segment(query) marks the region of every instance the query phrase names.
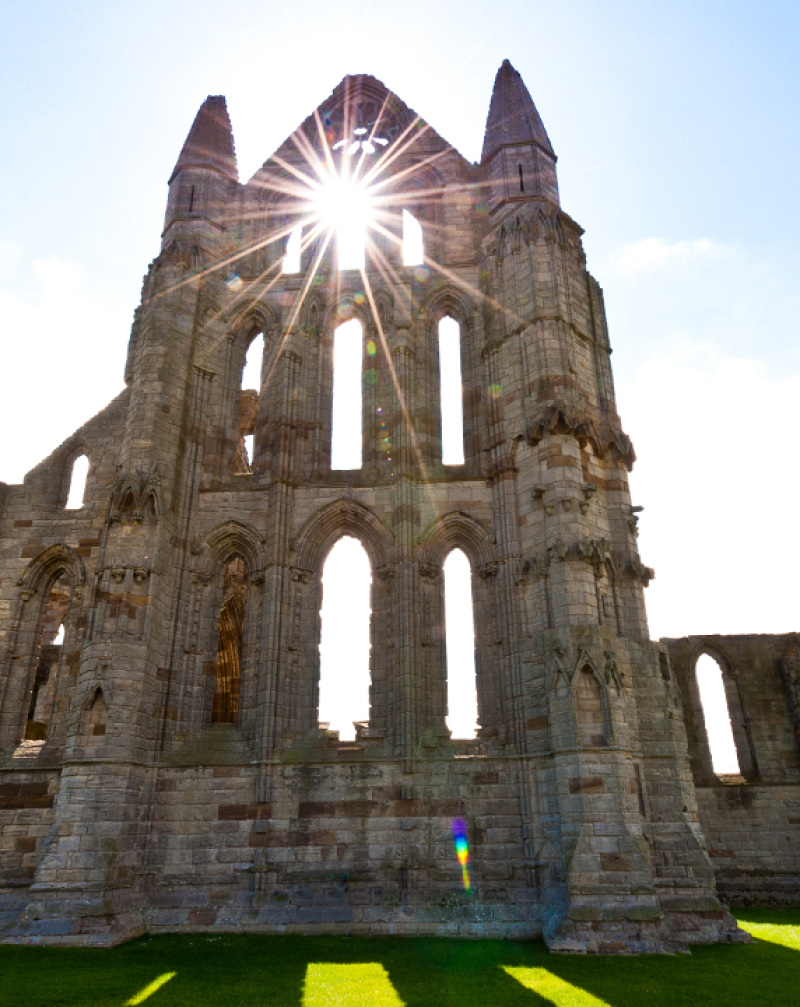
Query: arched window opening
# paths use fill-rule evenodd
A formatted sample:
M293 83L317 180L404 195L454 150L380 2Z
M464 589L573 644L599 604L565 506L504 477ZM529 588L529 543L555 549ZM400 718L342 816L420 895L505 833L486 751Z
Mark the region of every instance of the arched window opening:
M228 563L225 568L223 601L219 619L217 656L214 675L214 688L212 708L212 724L236 724L238 720L247 572L244 560L235 555Z
M29 702L24 735L26 740L42 741L46 739L55 704L57 682L64 640L64 624L71 597L71 586L63 574L52 586L46 605L41 632L38 642L36 669Z
M578 674L578 679L574 687L575 691L578 743L579 747L605 747L610 743L607 734L604 698L601 686L590 667L584 666Z
M448 465L459 465L464 463L464 445L460 333L460 327L456 321L449 317L443 317L439 324L439 348L440 370L442 442L442 463Z
M264 348L264 333L259 333L250 343L246 355L242 373L241 389L253 389L260 393Z
M370 607L371 571L368 556L362 544L353 537L345 536L337 541L326 558L322 573L322 592L320 652L319 721L338 731L340 740L353 740L355 736L355 723L367 721L369 717L370 656Z
M301 270L302 236L302 225L298 225L290 234L286 243L282 269L282 274L298 274Z
M360 469L362 465L362 330L358 319L351 319L338 327L334 334L333 357L333 398L332 421L331 466L333 470L345 470Z
M423 231L420 223L407 209L402 210L402 224L403 232L402 243L403 265L408 266L421 265L424 261L424 252Z
M695 671L713 769L718 776L727 775L740 775L740 766L732 728L730 714L721 667L713 657L704 653L697 660Z
M89 467L89 460L87 455L82 454L75 459L72 469L69 491L65 509L79 509L83 507L85 490Z
M456 549L448 554L443 565L444 583L448 712L446 723L454 738L463 739L473 738L477 735L478 721L472 583L470 562L462 550Z
M237 448L232 467L235 474L248 474L252 472L254 459L254 435L257 415L262 373L265 339L263 334L258 334L249 345L242 371Z

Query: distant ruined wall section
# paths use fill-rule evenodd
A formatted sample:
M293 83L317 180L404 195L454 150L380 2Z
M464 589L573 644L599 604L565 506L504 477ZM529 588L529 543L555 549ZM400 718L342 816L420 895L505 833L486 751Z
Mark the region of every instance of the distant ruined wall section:
M697 636L664 640L683 696L685 724L701 823L715 871L718 889L724 900L740 904L796 905L800 903L800 633L777 635ZM719 777L714 773L695 671L696 662L703 653L713 656L722 669L742 776L737 779Z

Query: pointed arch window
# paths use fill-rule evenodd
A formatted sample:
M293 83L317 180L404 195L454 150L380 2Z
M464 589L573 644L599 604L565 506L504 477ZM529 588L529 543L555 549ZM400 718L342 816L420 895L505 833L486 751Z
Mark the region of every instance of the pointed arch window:
M371 573L369 559L363 545L353 537L346 536L339 539L330 551L323 566L320 651L319 722L339 732L339 740L354 740L355 724L369 720L370 658L370 609Z
M443 563L444 585L448 711L446 723L454 738L467 739L476 737L478 725L478 713L471 567L467 557L461 549L453 549Z
M66 509L81 509L84 504L84 497L89 468L89 457L85 454L81 454L74 461L72 468L69 490L66 503Z
M262 373L265 342L264 333L259 333L250 341L242 371L240 395L238 440L233 467L235 473L242 474L252 473L255 448L254 440Z
M576 706L577 740L579 747L606 747L609 743L605 698L602 687L589 665L584 665L578 673L574 688Z
M442 461L445 465L464 465L464 432L460 326L452 317L446 316L440 320L438 328L439 345Z
M423 230L419 221L407 209L402 210L402 246L403 266L423 265L424 261L424 247Z
M71 598L71 584L63 573L51 586L44 612L41 634L37 642L35 674L30 694L24 735L27 740L44 741L47 737L55 707L56 693L64 640L64 625Z
M218 626L217 656L214 674L214 687L212 707L212 724L234 724L238 723L242 655L243 647L247 568L244 561L240 556L235 556L227 563L224 574L224 591Z
M298 225L290 233L286 242L285 251L282 268L282 272L284 275L301 273L302 239L302 225Z
M360 469L362 465L363 440L362 435L362 390L363 368L362 328L360 322L354 318L340 325L334 333L333 356L333 394L331 456L331 467L335 470L347 470Z
M722 668L717 660L709 654L700 654L695 666L695 672L705 727L714 773L718 776L737 776L742 774L735 741Z

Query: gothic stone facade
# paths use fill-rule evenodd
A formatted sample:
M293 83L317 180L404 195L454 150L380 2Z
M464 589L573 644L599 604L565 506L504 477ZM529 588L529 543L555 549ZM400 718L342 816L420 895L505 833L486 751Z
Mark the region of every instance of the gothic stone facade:
M616 412L602 291L586 267L579 226L560 208L552 146L520 76L505 62L496 79L481 164L470 164L373 77L349 76L246 185L239 182L225 100L210 97L200 110L170 180L162 249L147 274L131 333L123 393L0 498L0 940L106 946L142 932L192 929L545 937L552 949L601 952L653 951L742 937L717 892L735 897L792 902L798 894L800 652L797 637L650 642L642 593L652 573L640 560L627 477L635 456ZM346 744L318 722L321 567L332 545L344 534L360 539L372 569L370 717ZM298 274L281 271L287 237L305 211L314 161L338 167L363 157L387 207L410 209L424 227L425 268L402 265L397 212L368 247L365 271L337 269L335 249L320 237L307 242ZM447 730L442 563L454 547L471 561L480 730L475 740L453 740ZM358 317L364 333L363 464L355 471L331 471L332 339L337 325ZM722 659L743 757L740 781L721 781L711 771L691 664L705 647ZM465 462L442 464L437 324L446 315L460 325ZM241 390L244 355L257 333L266 342L260 391ZM454 818L467 823L472 887L465 892L450 833ZM65 508L73 461L84 453L90 464L82 507ZM253 435L252 464L242 447Z

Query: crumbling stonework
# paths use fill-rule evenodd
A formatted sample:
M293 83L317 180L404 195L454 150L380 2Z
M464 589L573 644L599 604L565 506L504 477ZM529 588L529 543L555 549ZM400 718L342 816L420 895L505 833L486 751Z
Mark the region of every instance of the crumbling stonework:
M602 291L586 269L580 227L560 209L553 149L520 76L505 62L496 79L481 164L471 165L373 77L348 77L246 185L239 182L225 99L209 98L200 110L172 175L161 251L147 273L130 340L124 392L0 499L0 934L8 941L104 945L144 931L200 929L531 937L542 933L555 951L642 952L743 937L718 896L704 833L731 854L723 871L727 893L754 862L744 832L750 807L771 837L778 825L768 788L722 788L704 776L694 719L682 642L652 643L648 636L642 589L653 574L640 560L627 478L635 454L616 414ZM370 717L348 743L318 724L321 568L332 545L345 534L362 542L372 568ZM342 164L348 145L379 163L382 199L395 207L368 251L365 271L337 269L335 249L311 235L297 275L281 271L287 238L308 209L311 162ZM453 547L465 551L472 568L480 732L476 740L451 740L447 725L442 563ZM355 316L364 335L363 463L356 471L331 470L332 339L337 325ZM437 325L447 315L460 326L465 464L442 464ZM774 782L788 806L797 783L797 649L780 654L792 706L770 700L783 734ZM411 209L424 228L425 266L403 266L398 246L401 207ZM259 333L266 343L260 390L240 387L246 350ZM467 821L473 886L465 892L450 830L455 818ZM73 461L83 453L91 460L83 507L65 509ZM780 874L783 894L797 866L775 838L761 892ZM738 800L736 821L720 812Z

